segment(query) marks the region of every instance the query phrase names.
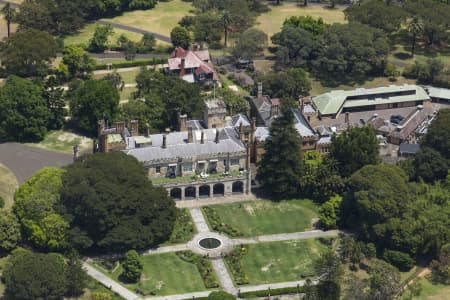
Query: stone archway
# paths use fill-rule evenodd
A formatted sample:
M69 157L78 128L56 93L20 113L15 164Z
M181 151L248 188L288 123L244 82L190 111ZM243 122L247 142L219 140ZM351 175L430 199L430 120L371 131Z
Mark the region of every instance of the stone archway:
M194 186L190 186L185 188L185 199L188 200L192 200L196 199L196 188Z
M240 194L244 193L244 185L242 181L235 181L237 182L233 182L232 187L232 193L235 194Z
M220 183L216 183L218 184L214 184L213 189L213 195L214 197L223 196L225 195L225 189L224 184Z
M199 187L199 198L209 198L210 196L210 186L208 185L203 185Z
M170 190L170 197L175 200L178 201L182 199L182 192L181 188L174 188Z

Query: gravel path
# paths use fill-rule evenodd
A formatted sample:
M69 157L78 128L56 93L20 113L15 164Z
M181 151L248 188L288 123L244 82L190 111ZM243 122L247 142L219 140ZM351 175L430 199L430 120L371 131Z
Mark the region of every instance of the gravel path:
M188 211L190 211L192 218L199 233L206 232L210 232L209 228L206 221L200 208L192 208Z
M214 270L216 274L222 288L222 289L231 294L236 294L237 290L234 285L229 273L222 258L214 258L216 259L211 259L211 262Z

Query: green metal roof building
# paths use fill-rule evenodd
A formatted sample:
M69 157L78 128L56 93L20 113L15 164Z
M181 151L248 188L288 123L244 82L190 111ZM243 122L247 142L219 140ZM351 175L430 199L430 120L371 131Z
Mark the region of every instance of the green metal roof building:
M397 86L393 85L386 87L381 87L369 89L361 88L349 91L337 90L322 94L312 98L313 103L320 116L336 118L343 112L364 111L413 106L423 104L423 101L429 101L430 99L426 92L422 87L415 85L405 85Z

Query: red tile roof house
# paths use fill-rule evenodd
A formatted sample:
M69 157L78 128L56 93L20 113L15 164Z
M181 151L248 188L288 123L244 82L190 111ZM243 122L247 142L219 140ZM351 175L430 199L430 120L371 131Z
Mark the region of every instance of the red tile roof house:
M214 81L219 82L220 80L210 61L210 56L208 50L193 51L184 49L180 47L176 47L168 61L168 67L166 71L173 74L178 74L184 80L188 82L211 83Z

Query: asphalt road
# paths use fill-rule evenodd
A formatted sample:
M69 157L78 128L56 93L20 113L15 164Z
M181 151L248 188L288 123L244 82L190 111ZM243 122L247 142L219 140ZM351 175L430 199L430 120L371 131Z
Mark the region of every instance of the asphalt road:
M63 153L47 151L47 150L31 147L16 143L5 143L0 145L0 163L9 168L15 175L19 184L21 184L28 180L35 172L44 167L49 166L61 167L70 164L73 160L72 155Z
M171 38L160 34L148 31L134 27L120 24L108 21L104 21L100 20L97 22L100 24L106 25L110 25L113 27L124 30L136 33L143 34L149 33L150 34L154 35L155 38L162 41L169 43L171 43Z

